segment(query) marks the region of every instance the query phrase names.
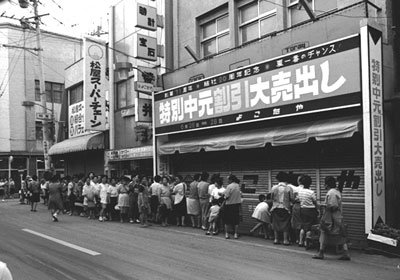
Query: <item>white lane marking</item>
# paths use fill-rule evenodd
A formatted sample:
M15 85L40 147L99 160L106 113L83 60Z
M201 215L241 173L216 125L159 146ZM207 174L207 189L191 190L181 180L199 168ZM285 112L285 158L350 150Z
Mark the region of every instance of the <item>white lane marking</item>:
M32 230L27 229L23 229L21 230L43 238L54 242L71 248L82 252L90 255L95 256L101 255L100 253L84 248L77 245L54 238L40 233Z

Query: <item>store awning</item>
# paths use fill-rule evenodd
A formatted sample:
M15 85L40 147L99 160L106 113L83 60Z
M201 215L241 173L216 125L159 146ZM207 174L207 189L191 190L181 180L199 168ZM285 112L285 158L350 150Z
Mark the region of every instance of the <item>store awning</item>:
M335 139L352 137L357 132L361 131L362 127L361 117L352 116L348 117L336 118L298 124L254 130L237 132L220 135L215 135L200 139L188 139L168 142L160 145L158 149L160 154L172 154L176 152L183 153L191 153L198 152L203 149L207 151L227 150L231 147L238 149L263 148L268 142L273 146L279 146L306 143L310 138L314 138L318 141L330 140Z
M101 132L97 133L94 133L65 140L54 145L49 149L49 155L54 155L63 154L82 151L89 150L104 149L104 134Z

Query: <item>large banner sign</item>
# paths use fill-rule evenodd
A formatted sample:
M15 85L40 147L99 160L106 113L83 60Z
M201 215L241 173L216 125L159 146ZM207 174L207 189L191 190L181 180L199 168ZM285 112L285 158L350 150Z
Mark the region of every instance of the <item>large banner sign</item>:
M105 43L99 41L98 42L88 38L84 38L84 48L85 52L84 61L84 90L85 112L85 129L91 131L91 130L102 131L106 130L106 92L108 89L108 82L106 78L106 54Z
M381 31L369 26L363 26L361 30L362 53L363 101L364 152L365 184L366 201L365 204L366 211L365 220L365 232L368 234L377 222L384 222L386 218L385 207L385 154L384 135L383 98L382 35Z
M156 135L170 134L219 126L224 126L314 112L319 111L330 110L361 105L360 74L360 39L359 35L352 36L263 62L158 93L154 98L155 118L155 131Z

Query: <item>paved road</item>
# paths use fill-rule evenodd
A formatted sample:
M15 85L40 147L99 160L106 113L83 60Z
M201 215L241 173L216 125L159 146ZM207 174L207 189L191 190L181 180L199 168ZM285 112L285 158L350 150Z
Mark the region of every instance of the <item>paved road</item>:
M328 255L328 260L320 261L310 259L314 252L309 252L297 247L274 246L272 242L253 237L242 237L238 240L226 240L221 236L205 236L204 232L187 228L168 227L163 228L156 225L149 228L141 228L137 225L109 222L101 223L81 217L62 215L59 223L53 223L45 207L40 205L38 212L30 212L28 206L20 204L15 200L0 203L0 260L7 263L16 280L41 279L39 280L106 279L118 280L127 279L249 279L253 280L260 279L305 279L309 280L334 279L400 279L399 259L392 259L381 256L367 255L360 252L352 252L353 261L349 262L338 261L334 255ZM87 252L58 243L65 242L91 250ZM56 238L58 240L49 240L44 237Z

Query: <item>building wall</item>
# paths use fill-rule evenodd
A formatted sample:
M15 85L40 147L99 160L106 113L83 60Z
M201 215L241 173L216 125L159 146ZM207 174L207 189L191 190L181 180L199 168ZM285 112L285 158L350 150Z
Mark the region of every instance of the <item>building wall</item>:
M35 120L35 113L43 111L41 107L35 106L31 108L23 107L22 101L35 101L35 80L40 80L39 65L37 56L34 51L24 51L23 49L11 48L3 52L5 56L6 66L9 65L8 69L8 77L5 81L7 94L0 101L0 106L11 109L9 114L6 110L2 110L2 115L0 119L0 123L6 135L9 129L9 134L7 141L1 140L5 144L0 146L0 152L19 151L26 151L30 153L41 152L42 148L41 141L36 141ZM45 80L51 82L64 84L64 69L70 64L81 57L81 41L78 39L46 32L42 32L41 38L43 51L43 65ZM34 31L30 30L22 30L20 27L8 24L1 24L0 28L8 37L8 44L20 46L28 48L36 48L36 39ZM61 104L54 104L48 103L47 107L51 109L54 107L56 114L56 118L59 120ZM3 71L2 78L6 75ZM12 97L7 99L7 95Z

